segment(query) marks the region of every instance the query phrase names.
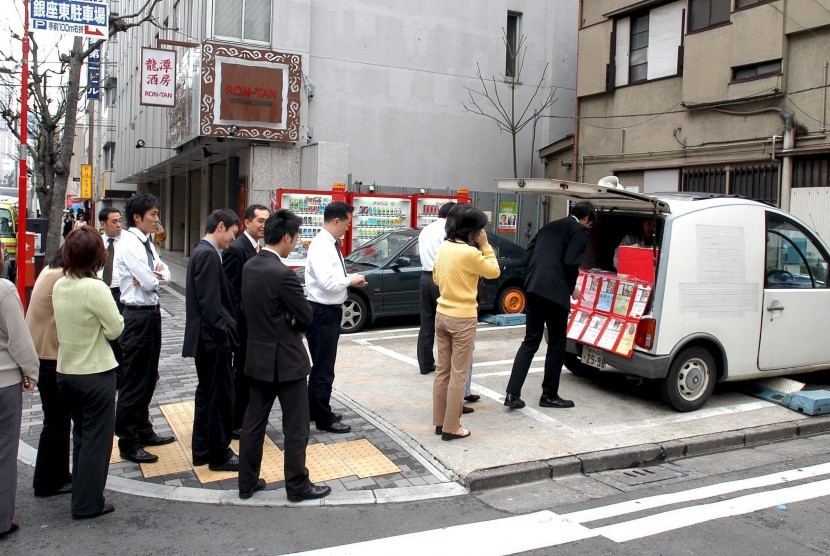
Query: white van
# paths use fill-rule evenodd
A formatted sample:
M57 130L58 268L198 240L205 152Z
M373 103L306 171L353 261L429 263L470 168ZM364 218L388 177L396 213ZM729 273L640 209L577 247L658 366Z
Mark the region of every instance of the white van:
M717 382L756 379L830 369L830 341L827 330L827 315L830 310L830 288L827 281L830 250L814 231L790 214L762 203L737 197L692 193L642 194L612 187L545 179L498 180L498 189L560 196L577 201L589 200L597 207L598 215L582 265L586 269L613 270L614 251L621 239L648 218L655 220L655 268L653 294L643 317L638 324L634 350L630 358L568 339L565 365L574 373L612 372L662 381L662 397L677 411L693 411L704 405Z

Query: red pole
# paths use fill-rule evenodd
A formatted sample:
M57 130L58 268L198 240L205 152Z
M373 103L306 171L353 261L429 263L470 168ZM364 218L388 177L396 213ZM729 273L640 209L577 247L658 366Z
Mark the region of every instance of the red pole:
M23 0L24 10L24 29L22 41L22 76L20 121L21 125L20 134L18 219L17 262L17 284L18 292L25 312L27 303L26 296L26 285L25 280L29 254L27 250L26 233L27 209L27 161L28 101L28 91L29 69L28 60L30 47L28 34L29 20L29 0ZM56 199L55 203L61 201Z

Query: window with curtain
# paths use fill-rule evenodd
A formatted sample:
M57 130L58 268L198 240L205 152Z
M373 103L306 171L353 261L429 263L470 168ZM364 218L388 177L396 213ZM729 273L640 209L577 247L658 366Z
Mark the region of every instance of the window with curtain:
M271 0L215 0L214 7L214 37L235 39L243 42L247 41L265 43L270 42L271 16Z

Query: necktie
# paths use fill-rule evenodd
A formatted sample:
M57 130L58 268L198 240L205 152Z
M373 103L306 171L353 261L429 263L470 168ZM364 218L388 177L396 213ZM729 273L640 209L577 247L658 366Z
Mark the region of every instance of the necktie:
M155 269L153 253L150 246L150 242L149 238L144 242L145 250L146 250L148 263L151 271L155 271Z
M338 239L336 239L335 242L335 246L340 263L344 273L344 276L347 276L347 273L345 265L343 260L341 251L340 247L340 243Z
M112 280L113 269L114 253L114 238L109 237L107 241L108 241L107 250L107 260L104 267L103 276L103 281L110 287Z
M255 250L258 254L260 251L260 246L258 243L255 247Z

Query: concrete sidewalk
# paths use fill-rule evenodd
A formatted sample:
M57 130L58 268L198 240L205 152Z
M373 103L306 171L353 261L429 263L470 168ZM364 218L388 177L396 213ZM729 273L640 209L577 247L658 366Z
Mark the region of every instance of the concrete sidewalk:
M473 391L482 396L473 414L463 416L463 426L473 432L468 439L445 442L435 435L431 420L433 375L420 375L415 357L417 328L383 328L340 337L333 404L354 430L348 435L330 435L311 428L308 468L334 489L331 497L305 505L360 504L433 498L564 475L618 469L830 431L830 417L807 417L774 404L743 395L736 387L721 386L704 409L690 413L676 413L661 403L653 390L616 378L596 383L563 371L560 394L576 402L576 408L565 410L539 409L543 353L538 354L521 395L529 405L520 411L509 411L502 402L513 358L524 334L524 327L500 327L482 324L479 329L474 357ZM179 468L165 474L124 461L111 464L108 488L137 495L218 504L287 505L281 482L269 480L268 490L247 501L238 500L235 477L205 478L196 468ZM170 254L161 254L170 267L174 282L162 292L164 334L160 379L151 411L159 432L171 431L165 412L171 407L192 401L197 379L192 360L180 358L184 319L185 260ZM347 475L333 473L319 460L331 450L345 452L357 445L369 448L376 460L384 459L379 471ZM21 460L32 465L42 417L37 395L26 395L22 433ZM267 435L281 449L281 415L276 405ZM179 451L188 452L185 437Z

